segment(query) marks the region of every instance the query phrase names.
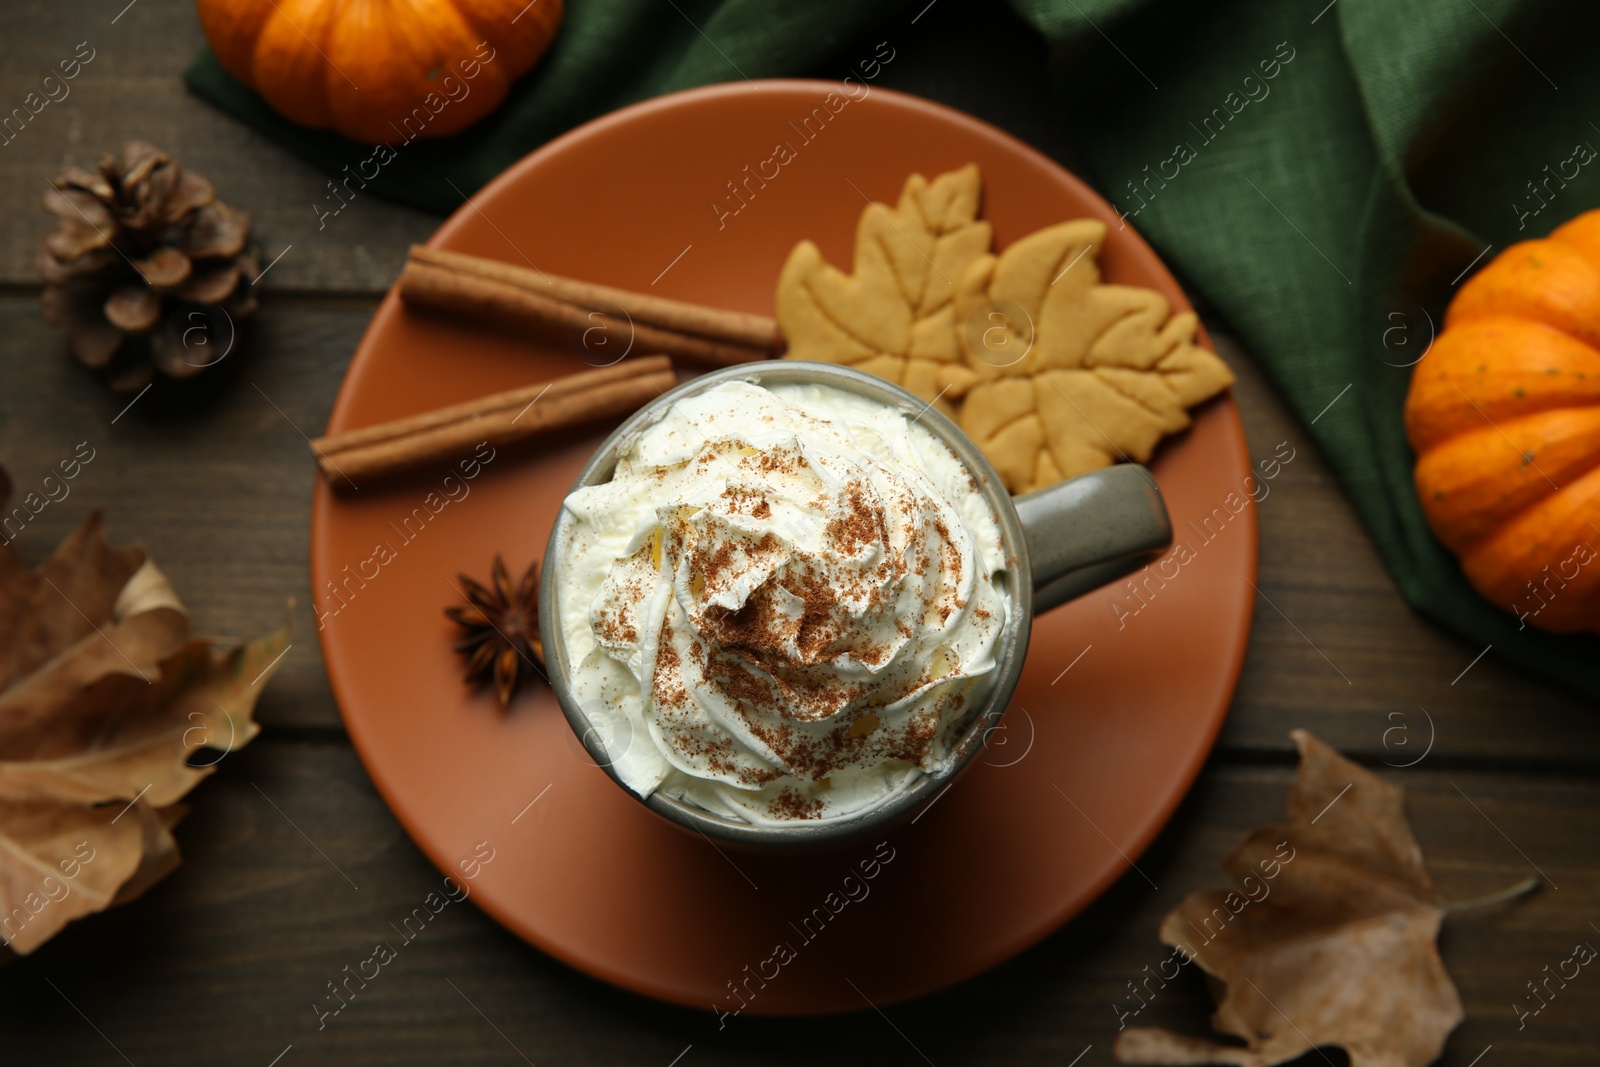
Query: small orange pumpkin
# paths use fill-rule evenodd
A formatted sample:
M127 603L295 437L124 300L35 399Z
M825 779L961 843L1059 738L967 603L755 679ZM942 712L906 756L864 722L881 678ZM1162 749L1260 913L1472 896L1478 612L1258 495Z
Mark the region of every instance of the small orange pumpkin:
M292 121L315 128L332 128L363 143L392 143L457 133L496 108L513 82L532 68L551 43L562 15L563 0L328 0L197 0L201 26L222 67Z
M1448 308L1443 329L1414 372L1405 407L1406 431L1417 457L1414 477L1422 508L1432 530L1458 557L1468 579L1481 594L1528 624L1553 632L1600 631L1600 211L1591 211L1561 226L1547 238L1510 245L1463 286Z

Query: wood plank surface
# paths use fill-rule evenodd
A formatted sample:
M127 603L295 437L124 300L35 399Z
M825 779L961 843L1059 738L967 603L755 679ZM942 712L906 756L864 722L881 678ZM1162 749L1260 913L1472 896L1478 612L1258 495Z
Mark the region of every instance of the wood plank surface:
M1192 889L1219 882L1218 861L1256 824L1281 815L1292 772L1284 767L1213 767L1139 866L1159 889L1132 872L1078 920L1017 959L967 984L909 1004L822 1020L733 1019L721 1030L713 1015L651 1003L583 977L514 939L472 906L450 907L320 1031L313 1005L344 966L366 958L374 941L439 883L439 876L395 827L348 747L334 741L279 742L269 736L230 757L194 795L194 813L179 832L187 864L145 899L72 927L38 955L0 972L0 1017L6 1020L6 1063L82 1065L118 1063L111 1042L135 1065L266 1064L292 1043L284 1063L495 1064L532 1063L668 1064L691 1044L682 1066L743 1063L920 1062L912 1043L937 1064L1066 1063L1092 1045L1080 1065L1107 1064L1128 982L1165 954L1154 935L1162 915ZM1441 947L1469 1012L1441 1064L1465 1067L1490 1043L1500 1064L1588 1064L1600 1035L1600 976L1583 973L1520 1032L1512 1008L1544 966L1565 959L1578 941L1600 942L1590 924L1600 886L1600 860L1580 843L1600 836L1600 785L1566 778L1417 770L1389 775L1407 786L1419 838L1447 898L1470 899L1520 880L1535 862L1555 883L1519 903L1450 920ZM1201 980L1192 972L1170 986L1135 1021L1203 1033L1210 1006Z
M62 338L39 320L33 297L0 297L0 332L17 356L0 363L0 458L23 493L84 440L97 452L67 500L42 511L16 542L28 559L41 559L93 506L107 509L114 538L146 544L189 603L201 632L236 635L264 632L295 599L295 645L258 712L266 724L339 728L314 639L306 530L315 471L304 438L321 433L349 357L374 306L370 301L272 298L248 324L239 352L176 395L152 394L122 414L128 399L107 392L62 352ZM1260 601L1244 677L1220 742L1226 752L1288 754L1287 730L1305 726L1343 750L1393 765L1408 763L1435 737L1430 759L1471 766L1552 760L1564 767L1600 768L1600 731L1582 701L1486 658L1453 684L1477 653L1411 612L1395 591L1365 534L1305 431L1289 417L1249 360L1223 337L1222 350L1240 376L1237 395L1253 455L1268 456L1284 440L1297 452L1261 505L1260 591L1276 608Z
M197 632L243 637L265 633L281 622L287 601L295 600L293 644L257 714L265 724L338 728L339 721L316 646L307 563L310 498L315 468L304 436L321 433L348 359L372 311L370 301L346 308L334 302L282 304L272 297L249 323L240 349L174 395L155 390L123 411L133 398L112 394L64 352L62 336L40 321L35 297L0 297L0 332L7 353L0 365L0 461L9 471L20 499L83 441L95 451L63 501L47 505L18 536L15 546L33 563L45 557L94 507L107 510L112 541L144 544L191 608Z
M819 1021L731 1021L650 1002L586 978L523 944L472 906L453 908L353 1005L319 1032L312 1002L439 878L384 807L346 740L315 642L306 564L312 467L303 438L321 433L354 345L412 243L430 235L438 219L364 197L320 231L313 208L325 177L188 94L177 77L202 40L188 0L91 0L83 4L8 3L0 52L0 102L9 107L85 39L97 50L65 101L48 105L0 158L0 458L23 493L82 440L97 450L68 499L41 512L17 541L26 558L38 561L94 506L108 510L114 540L143 542L171 577L203 633L263 633L294 598L295 645L258 707L266 732L193 793L193 813L177 832L187 864L139 902L75 925L34 956L0 970L0 1064L301 1064L671 1064L852 1062L1106 1065L1126 984L1160 956L1159 918L1189 891L1217 882L1217 864L1249 829L1278 817L1293 773L1287 730L1304 726L1409 788L1417 831L1447 897L1474 898L1541 869L1551 883L1524 902L1450 920L1441 945L1469 1011L1442 1064L1590 1064L1600 1037L1600 978L1585 972L1521 1030L1512 1011L1533 979L1584 939L1600 945L1600 732L1594 707L1496 662L1416 616L1399 597L1322 457L1221 323L1207 323L1240 379L1235 391L1255 457L1286 441L1297 453L1261 504L1261 600L1238 694L1212 759L1175 819L1138 863L1160 888L1131 873L1072 924L1017 959L958 988L909 1004ZM213 180L226 199L251 211L268 258L289 249L269 274L265 304L227 364L173 395L154 392L129 409L66 356L62 337L39 321L32 249L50 224L36 200L63 163L87 163L131 135L155 141ZM945 101L1008 129L1075 169L1069 121L1049 104L1044 52L999 5L943 0L893 43L898 53L879 83ZM1203 1033L1210 1002L1196 974L1166 990L1137 1020ZM1345 1063L1337 1051L1301 1063Z
M204 42L191 2L177 0L96 0L62 3L52 0L8 0L4 10L5 42L0 48L0 99L7 113L40 87L43 77L85 43L93 55L60 101L46 104L14 139L0 148L0 212L9 224L0 229L0 285L32 285L38 280L32 265L36 243L51 225L38 203L51 178L66 164L91 166L131 137L148 140L212 181L222 199L250 212L265 262L290 249L266 276L268 290L373 294L386 289L401 268L408 244L425 239L439 223L435 217L369 197L356 197L345 211L321 225L313 206L327 196L326 176L187 92L179 76Z

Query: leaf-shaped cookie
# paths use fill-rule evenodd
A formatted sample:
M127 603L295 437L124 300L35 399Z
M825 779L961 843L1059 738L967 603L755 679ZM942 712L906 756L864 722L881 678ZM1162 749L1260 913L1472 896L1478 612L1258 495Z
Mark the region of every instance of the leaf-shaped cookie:
M28 954L74 918L132 899L178 865L177 846L169 831L185 810L176 801L208 774L222 757L254 737L253 706L287 642L287 628L246 646L222 647L189 636L189 616L164 576L139 548L108 546L103 518L96 512L44 564L29 570L10 544L0 545L0 941L17 953ZM188 760L201 747L222 752L191 767Z
M1255 832L1224 864L1239 890L1194 892L1164 918L1160 938L1219 980L1214 1028L1245 1040L1246 1045L1224 1045L1155 1028L1129 1027L1121 1031L1113 1049L1120 1062L1146 1064L1226 1064L1265 1067L1294 1060L1315 1046L1338 1045L1347 1051L1352 1067L1422 1067L1438 1057L1450 1032L1463 1018L1462 1004L1434 944L1445 912L1404 813L1403 791L1347 760L1306 731L1291 732L1302 757L1285 824Z
M815 244L803 240L791 253L780 276L776 299L777 320L788 342L788 358L847 364L891 380L950 411L975 377L962 363L953 298L966 268L991 248L991 226L976 219L981 185L978 167L970 165L928 181L920 173L909 176L896 207L873 202L861 214L856 233L854 273L847 275L827 263Z
M976 381L966 393L959 421L985 452L1013 493L1027 492L1123 460L1146 462L1161 438L1189 426L1188 408L1225 390L1235 379L1220 358L1192 342L1199 323L1192 311L1173 315L1167 300L1154 290L1101 283L1097 258L1106 235L1103 222L1077 219L1043 229L1018 240L998 256L984 255L973 261L958 284L955 309L958 337Z

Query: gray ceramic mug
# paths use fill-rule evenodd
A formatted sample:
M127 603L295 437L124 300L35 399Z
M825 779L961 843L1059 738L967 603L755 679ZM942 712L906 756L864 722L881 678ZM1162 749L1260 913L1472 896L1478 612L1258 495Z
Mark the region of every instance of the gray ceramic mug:
M820 384L860 395L917 420L948 446L975 476L996 518L1011 566L1002 577L1015 614L997 653L996 678L987 700L972 718L941 771L922 775L882 804L851 818L815 824L800 820L775 826L759 826L728 818L658 792L641 802L670 821L715 839L756 848L828 845L879 830L908 815L935 796L971 762L1003 715L1020 676L1034 616L1111 581L1150 561L1171 545L1171 525L1159 491L1144 467L1128 464L1104 469L1013 499L981 450L951 420L916 396L877 377L837 365L783 360L733 367L697 377L662 395L629 418L602 444L577 477L573 489L609 482L620 451L678 401L734 379L763 385ZM574 519L563 509L549 538L542 571L539 620L548 675L568 721L592 759L626 790L612 766L623 744L651 742L646 738L608 739L619 751L608 753L608 741L582 711L566 683L571 671L558 618L566 547Z

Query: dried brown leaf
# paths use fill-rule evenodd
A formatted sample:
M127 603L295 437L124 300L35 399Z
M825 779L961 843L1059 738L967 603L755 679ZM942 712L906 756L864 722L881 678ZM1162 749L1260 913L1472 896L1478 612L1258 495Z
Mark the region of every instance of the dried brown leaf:
M0 545L0 937L15 953L28 954L72 920L137 896L178 865L178 850L170 831L186 809L176 802L214 769L224 755L248 742L260 730L252 718L254 703L287 643L287 628L245 646L223 647L190 636L188 615L165 577L140 548L109 546L100 513L95 513L45 562L29 570L9 544ZM203 747L222 753L189 766L190 756Z
M1219 980L1225 989L1211 1022L1216 1030L1245 1040L1244 1046L1227 1046L1154 1028L1128 1028L1119 1035L1114 1050L1120 1062L1169 1065L1210 1063L1265 1067L1290 1061L1316 1046L1344 1047L1353 1067L1422 1067L1439 1057L1447 1036L1463 1017L1460 1000L1434 944L1445 912L1404 813L1404 791L1350 762L1304 730L1291 732L1303 761L1290 797L1288 822L1255 832L1224 864L1239 890L1194 892L1163 920L1160 938Z
M113 548L107 544L103 514L95 511L45 562L30 570L9 544L0 548L0 694L5 694L23 678L95 631L95 620L109 620L121 590L146 561L145 551L136 547ZM10 732L7 724L0 718L0 737Z
M48 802L0 803L0 906L0 939L15 953L27 955L73 920L135 898L179 864L178 850L169 830L183 814L182 804L158 811L142 800L134 803L100 807L67 806Z

